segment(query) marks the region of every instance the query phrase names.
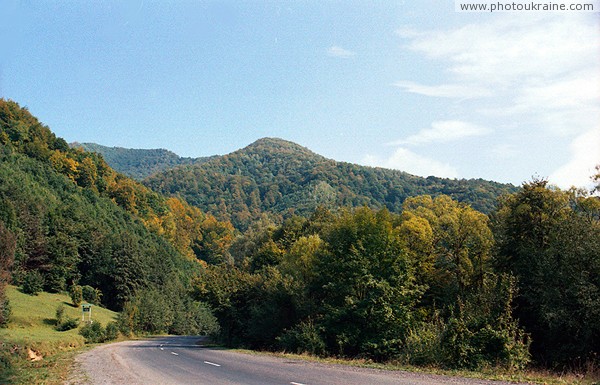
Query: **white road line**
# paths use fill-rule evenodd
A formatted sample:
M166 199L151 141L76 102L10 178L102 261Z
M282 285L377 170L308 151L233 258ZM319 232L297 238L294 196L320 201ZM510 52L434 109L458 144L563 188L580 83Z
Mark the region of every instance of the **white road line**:
M304 384L296 382L290 382L291 385L307 385L305 384Z
M177 356L180 354L173 352L170 353Z
M207 361L204 361L204 363L210 365L218 367L222 366L221 365Z

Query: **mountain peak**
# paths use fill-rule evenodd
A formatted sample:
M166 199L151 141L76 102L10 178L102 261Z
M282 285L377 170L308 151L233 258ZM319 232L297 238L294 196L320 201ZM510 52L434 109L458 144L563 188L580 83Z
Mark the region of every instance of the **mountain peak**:
M279 138L268 137L264 137L233 153L255 153L262 154L266 153L275 154L295 155L302 156L316 157L323 158L309 149L293 142Z

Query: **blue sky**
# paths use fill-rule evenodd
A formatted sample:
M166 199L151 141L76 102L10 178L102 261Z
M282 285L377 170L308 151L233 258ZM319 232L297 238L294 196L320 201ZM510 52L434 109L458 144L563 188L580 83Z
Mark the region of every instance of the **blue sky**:
M138 148L166 148L186 157L229 153L267 135L294 141L330 158L366 165L394 168L424 176L433 175L456 178L482 178L519 184L537 174L562 187L587 185L595 164L600 164L600 18L598 13L455 13L453 1L211 1L146 1L0 1L0 32L6 45L0 54L0 96L20 102L66 141L93 142L105 145Z

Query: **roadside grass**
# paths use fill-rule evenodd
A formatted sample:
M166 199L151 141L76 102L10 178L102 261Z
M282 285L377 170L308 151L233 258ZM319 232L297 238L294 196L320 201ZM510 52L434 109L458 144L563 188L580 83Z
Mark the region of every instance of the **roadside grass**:
M66 317L81 319L81 309L73 307L70 297L65 294L40 293L36 296L31 296L23 293L17 288L13 286L7 286L7 293L12 311L8 327L0 329L0 365L5 362L5 370L0 370L0 383L29 384L58 384L64 382L74 359L75 355L81 351L85 344L84 338L78 334L79 328L66 331L55 331L56 321L56 309L61 303L64 307L64 313ZM95 322L99 322L103 325L116 320L117 313L93 305L92 312L92 318Z
M266 355L288 359L301 360L326 364L333 364L376 369L404 371L414 373L433 374L477 379L552 385L600 385L600 371L593 367L585 373L557 373L542 369L531 368L520 371L511 371L501 368L492 367L482 369L478 371L466 370L451 370L434 367L419 367L396 362L379 363L366 359L346 359L331 357L320 357L307 354L298 354L282 352L273 352L242 349L231 349L231 351L253 355Z

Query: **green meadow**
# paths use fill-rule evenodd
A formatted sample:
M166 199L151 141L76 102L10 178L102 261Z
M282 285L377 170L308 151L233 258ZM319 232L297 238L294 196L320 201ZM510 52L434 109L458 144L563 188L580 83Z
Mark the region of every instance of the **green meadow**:
M66 331L59 331L55 330L56 322L56 308L63 304L65 317L78 318L82 326L82 310L73 306L68 295L42 292L35 296L24 294L17 288L13 286L8 286L7 291L12 312L7 328L0 329L0 383L10 383L21 384L30 383L47 384L62 383L66 378L74 356L85 344L84 338L78 334L79 328ZM116 320L117 313L97 306L92 306L92 320L103 325Z

